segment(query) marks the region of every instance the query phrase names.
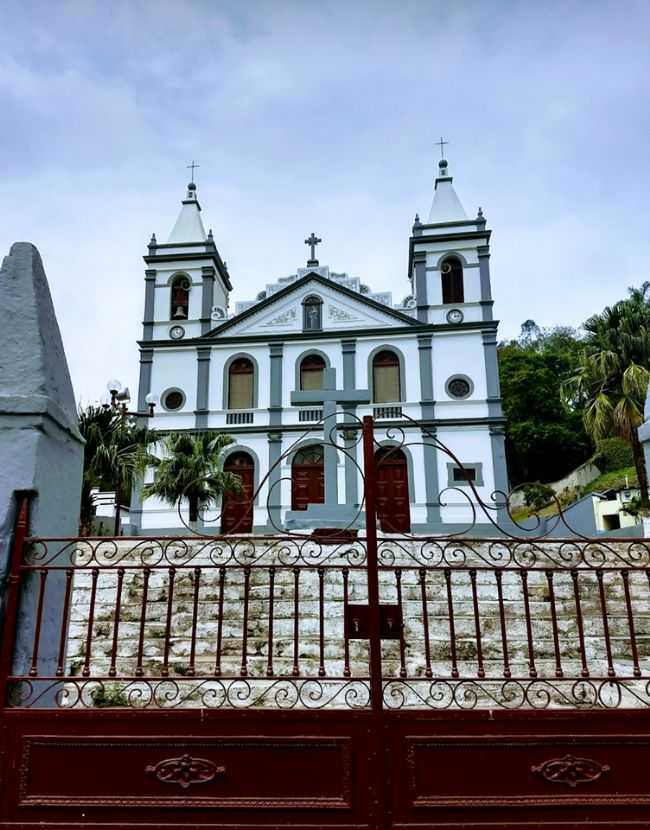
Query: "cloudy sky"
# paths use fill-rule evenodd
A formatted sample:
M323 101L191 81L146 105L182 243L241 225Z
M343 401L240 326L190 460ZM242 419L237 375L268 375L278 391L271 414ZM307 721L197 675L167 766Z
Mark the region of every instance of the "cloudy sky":
M0 255L17 239L34 242L42 254L58 314L77 396L86 403L100 396L110 375L136 386L144 290L142 255L153 230L164 241L177 215L192 158L200 164L197 178L204 219L229 266L237 299L251 299L267 282L295 271L305 261L304 237L314 229L322 239L320 261L401 298L409 292L406 272L408 239L414 213L428 214L437 155L433 142L443 134L455 184L469 216L481 205L491 228L493 288L502 337L515 336L523 319L534 318L540 325L577 324L649 276L650 3L646 0L513 2L456 0L343 0L312 2L197 0L66 1L4 0L0 6Z

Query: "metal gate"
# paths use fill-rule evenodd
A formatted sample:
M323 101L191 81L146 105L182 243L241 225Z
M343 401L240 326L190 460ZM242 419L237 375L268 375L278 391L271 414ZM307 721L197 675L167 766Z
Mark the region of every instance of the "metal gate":
M22 503L14 544L0 657L2 715L0 827L69 827L360 828L648 826L650 735L650 551L644 542L578 538L543 540L503 532L488 539L466 535L446 538L377 533L374 483L375 445L372 419L363 419L365 533L332 531L314 535L46 539L28 537L28 501Z

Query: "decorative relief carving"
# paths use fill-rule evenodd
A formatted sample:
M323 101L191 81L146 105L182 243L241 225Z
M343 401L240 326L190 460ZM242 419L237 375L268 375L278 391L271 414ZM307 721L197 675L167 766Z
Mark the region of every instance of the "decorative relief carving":
M330 304L328 308L328 313L329 319L339 321L354 321L359 319L359 317L354 315L343 309L337 307Z
M561 758L551 759L539 765L531 766L531 772L541 775L546 780L550 782L564 784L570 787L574 788L579 784L589 783L598 780L602 775L610 770L610 766L591 759L577 757L568 754Z
M284 325L295 321L297 313L294 306L283 313L265 323L266 326L271 326Z
M153 775L163 783L176 784L185 789L194 784L206 783L214 779L216 775L225 773L225 767L216 765L209 760L198 758L186 754L179 757L166 759L154 765L148 765L145 769L145 773Z

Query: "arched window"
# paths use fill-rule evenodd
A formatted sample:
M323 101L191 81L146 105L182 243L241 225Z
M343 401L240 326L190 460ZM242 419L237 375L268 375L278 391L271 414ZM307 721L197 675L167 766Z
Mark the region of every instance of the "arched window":
M322 300L316 296L308 296L303 303L303 330L308 331L320 331L322 328Z
M441 264L442 294L442 300L443 304L455 304L464 302L463 270L462 265L459 259L455 257L449 257Z
M237 358L230 364L228 375L228 409L251 409L254 405L253 401L254 369L252 361L247 358Z
M187 276L183 275L179 275L173 279L171 286L171 291L170 318L174 320L177 319L188 319L190 282Z
M326 366L325 361L320 355L315 354L308 355L300 362L300 390L319 390L323 388L324 372Z
M377 353L374 357L372 366L373 378L373 402L378 403L395 402L401 400L400 385L400 366L398 356L392 350L384 350Z

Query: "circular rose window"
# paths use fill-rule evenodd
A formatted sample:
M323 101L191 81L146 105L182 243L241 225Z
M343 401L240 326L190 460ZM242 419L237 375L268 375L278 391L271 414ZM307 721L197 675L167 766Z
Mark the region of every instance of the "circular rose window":
M471 381L467 378L458 376L450 379L447 383L447 391L450 396L459 399L468 397L472 391Z
M170 390L162 397L162 403L165 409L172 411L180 409L183 405L185 399L183 393L179 390Z

